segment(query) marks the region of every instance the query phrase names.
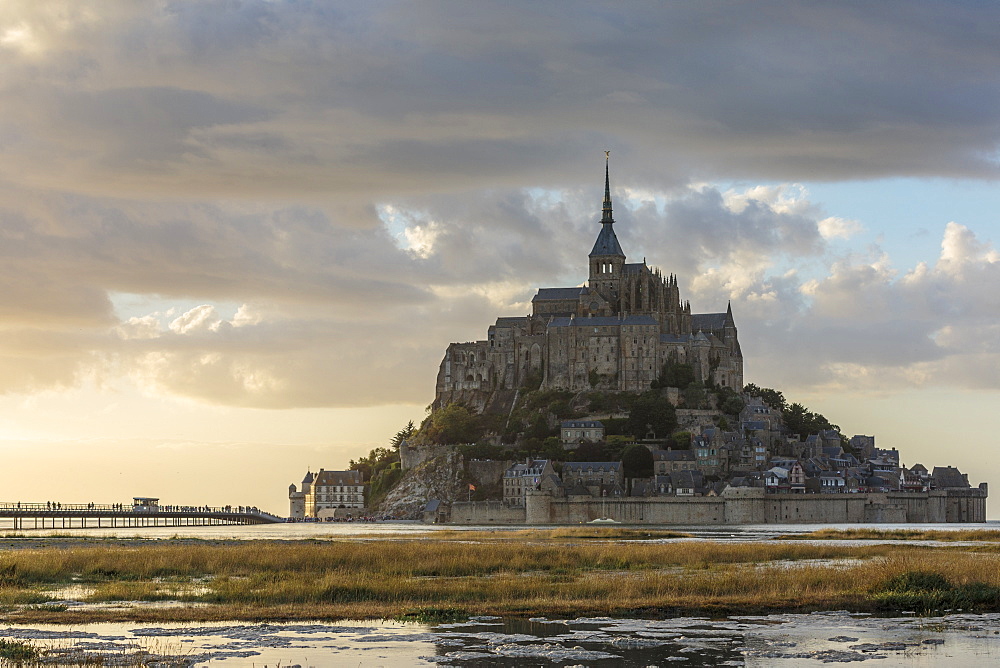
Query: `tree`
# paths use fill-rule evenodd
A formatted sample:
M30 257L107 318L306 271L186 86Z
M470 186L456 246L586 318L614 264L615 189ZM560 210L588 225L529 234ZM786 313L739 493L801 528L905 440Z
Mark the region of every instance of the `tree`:
M739 415L745 406L744 400L733 388L727 387L715 387L714 391L719 409L724 413L730 415Z
M559 437L548 437L542 442L541 455L545 458L552 460L562 460L565 456L565 450Z
M672 446L678 449L688 449L691 447L692 437L692 433L688 431L680 431L673 434L670 439Z
M696 380L694 370L692 366L688 364L684 364L677 362L669 361L664 363L661 369L659 378L655 380L651 386L655 389L660 388L672 387L682 389L686 388Z
M390 442L393 449L398 450L402 442L412 437L415 431L414 421L410 420L405 427L396 432L396 433L392 438Z
M754 384L747 384L744 388L744 393L754 397L759 397L769 406L774 409L781 411L785 411L788 407L787 403L782 392L769 388L761 388Z
M682 392L684 400L685 407L693 409L701 409L706 407L707 403L707 397L705 388L703 384L699 382L690 383Z
M608 461L608 450L605 445L598 443L585 442L580 444L576 449L567 455L566 461Z
M363 480L369 481L376 477L380 472L389 468L393 465L400 463L398 450L382 447L378 447L371 450L368 456L356 460L350 460L348 469L352 470L356 470L361 472Z
M809 411L804 405L797 403L792 403L782 414L784 424L791 432L798 435L803 439L822 430L835 430L839 432L839 427L829 422L823 415Z
M636 438L645 438L649 431L660 437L665 437L674 431L677 425L676 414L674 407L666 398L655 391L650 391L638 396L633 402L627 424L627 431Z
M463 406L456 404L450 404L429 415L429 422L426 426L426 436L432 443L445 444L471 443L478 440L481 430L476 416Z
M622 452L621 459L624 476L626 478L644 478L653 476L654 462L652 454L649 449L642 445L638 444L634 444L629 446Z

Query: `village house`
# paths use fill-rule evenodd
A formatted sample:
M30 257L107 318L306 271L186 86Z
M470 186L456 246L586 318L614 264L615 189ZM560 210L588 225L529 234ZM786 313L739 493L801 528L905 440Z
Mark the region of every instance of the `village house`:
M503 499L505 504L509 506L523 507L525 503L524 498L527 489L538 489L545 477L554 476L555 471L550 460L545 459L535 460L528 459L523 463L514 464L505 471L503 478Z
M592 420L570 420L561 422L560 432L562 445L566 450L575 449L579 444L590 443L599 443L604 441L605 435L604 425L600 421Z
M601 486L624 485L624 476L621 462L567 462L563 464L561 477L564 485L568 487L579 484L589 488L594 487L599 489Z
M654 462L654 475L667 475L673 471L688 470L697 468L697 462L694 451L688 450L674 450L669 448L666 450L652 450L652 454Z

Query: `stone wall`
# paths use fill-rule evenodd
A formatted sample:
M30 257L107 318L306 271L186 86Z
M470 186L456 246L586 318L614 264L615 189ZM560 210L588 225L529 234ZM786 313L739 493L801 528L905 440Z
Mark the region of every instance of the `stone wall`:
M410 446L407 442L400 446L400 458L401 468L404 470L412 469L425 462L436 457L450 453L452 449L448 446L440 445L432 445Z
M504 505L502 501L477 501L475 502L457 502L452 504L450 518L451 523L476 525L481 524L525 524L525 509L521 507L512 507Z
M664 497L605 499L583 497L553 498L547 491L527 490L524 508L509 508L498 502L460 503L453 504L451 522L461 524L578 524L601 518L609 518L626 524L702 525L779 524L812 523L816 524L982 522L986 519L986 489L940 490L924 493L856 494L769 494L758 488L730 489L718 497Z

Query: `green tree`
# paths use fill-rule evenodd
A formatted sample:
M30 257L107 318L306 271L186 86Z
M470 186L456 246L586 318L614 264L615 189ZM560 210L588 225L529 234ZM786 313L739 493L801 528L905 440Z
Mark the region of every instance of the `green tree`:
M621 459L623 471L625 478L639 478L650 477L653 475L654 463L653 456L649 449L642 445L638 444L634 444L629 446L622 452Z
M541 454L544 458L552 460L560 460L564 459L566 452L559 437L552 436L545 439L542 443Z
M685 407L693 409L701 409L707 407L708 402L706 390L703 384L699 382L693 382L686 387L682 392Z
M691 447L692 437L692 433L688 431L680 431L673 434L670 439L672 443L672 447L679 449L688 449Z
M578 445L576 449L567 453L566 461L610 461L607 447L605 444L588 442Z
M652 387L657 388L663 388L670 387L682 389L686 388L696 380L694 370L691 365L672 361L664 362L661 368L659 378L654 381Z
M769 407L782 411L785 411L788 407L786 400L782 392L769 388L761 388L754 384L747 384L744 388L743 392L750 396L761 398Z
M434 443L445 444L471 443L477 441L482 433L477 416L460 404L450 404L429 415L429 424L425 426L427 439Z
M644 438L650 430L658 437L665 437L674 431L677 425L676 412L672 404L663 396L654 390L638 396L633 402L627 424L627 432L636 438Z
M371 450L368 456L360 458L356 461L350 460L348 469L352 470L356 470L361 472L363 480L367 481L371 481L382 471L389 468L394 464L398 464L400 460L398 450L382 447L378 447Z
M835 430L839 432L839 427L829 422L825 416L811 411L803 405L798 403L792 403L782 414L784 424L790 431L804 439L811 434L815 434L822 430Z
M392 438L390 442L393 449L398 450L402 442L412 437L415 431L415 427L413 422L411 419L404 428L400 429Z
M738 396L734 395L724 399L720 405L720 410L729 415L734 415L738 416L743 410L745 406L745 402Z

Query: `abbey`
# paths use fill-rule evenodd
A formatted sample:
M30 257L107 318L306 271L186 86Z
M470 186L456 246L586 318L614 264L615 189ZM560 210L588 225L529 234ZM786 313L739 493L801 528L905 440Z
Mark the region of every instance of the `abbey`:
M589 256L589 280L582 287L540 288L532 300L532 314L521 317L500 317L488 330L487 340L450 344L437 376L435 406L439 407L455 401L465 401L482 410L493 396L525 386L578 391L596 389L639 392L649 389L667 361L692 365L697 379L740 390L743 386L743 360L731 307L724 312L692 314L690 302L681 300L676 275L666 275L644 263L629 263L614 231L609 173L607 164L601 227Z

